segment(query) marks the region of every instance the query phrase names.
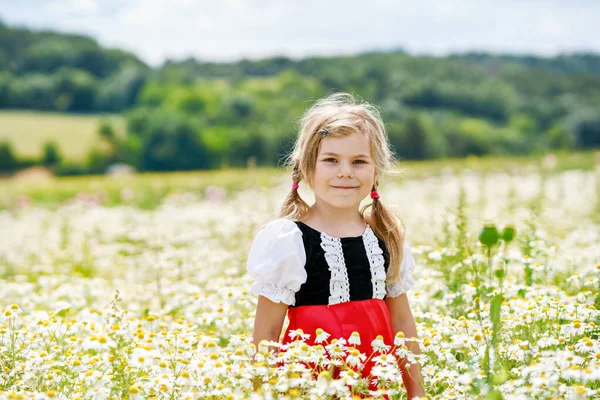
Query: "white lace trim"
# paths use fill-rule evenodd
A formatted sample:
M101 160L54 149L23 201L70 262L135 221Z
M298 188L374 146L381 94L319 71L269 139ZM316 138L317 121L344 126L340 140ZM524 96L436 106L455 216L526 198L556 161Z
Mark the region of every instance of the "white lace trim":
M387 296L391 298L393 297L397 297L407 292L408 289L410 289L410 285L406 287L404 286L402 281L398 281L386 286L387 287Z
M384 299L386 295L386 283L385 262L383 254L383 251L379 245L377 238L369 226L368 225L363 237L363 241L366 251L370 266L372 287L373 287L373 298Z
M321 246L325 252L325 258L331 273L330 284L330 288L329 305L332 305L350 301L350 289L349 280L345 263L341 241L341 240L321 232Z
M283 288L277 288L273 283L267 282L259 282L252 285L250 291L256 295L261 295L276 303L282 302L288 305L295 305L295 291L289 289Z

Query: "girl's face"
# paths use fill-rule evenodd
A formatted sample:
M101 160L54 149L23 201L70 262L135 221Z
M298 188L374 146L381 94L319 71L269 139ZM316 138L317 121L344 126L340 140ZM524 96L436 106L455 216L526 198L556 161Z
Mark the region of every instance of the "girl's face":
M322 202L332 207L342 209L358 209L360 203L371 191L375 181L375 168L370 149L370 141L367 135L356 133L342 136L327 136L321 141L313 175L311 185L317 201Z

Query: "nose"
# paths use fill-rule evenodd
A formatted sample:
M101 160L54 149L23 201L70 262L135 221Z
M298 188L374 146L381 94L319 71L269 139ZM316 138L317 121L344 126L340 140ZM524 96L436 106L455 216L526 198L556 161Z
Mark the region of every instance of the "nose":
M348 177L352 178L353 176L353 172L350 163L346 162L347 161L343 161L339 163L338 173L338 177L348 176Z

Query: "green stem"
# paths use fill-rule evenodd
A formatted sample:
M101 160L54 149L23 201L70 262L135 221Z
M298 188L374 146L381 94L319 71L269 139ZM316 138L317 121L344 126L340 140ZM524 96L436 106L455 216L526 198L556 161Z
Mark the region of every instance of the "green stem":
M490 285L493 281L493 275L491 257L491 247L488 246L487 248L488 266L488 270L490 282Z

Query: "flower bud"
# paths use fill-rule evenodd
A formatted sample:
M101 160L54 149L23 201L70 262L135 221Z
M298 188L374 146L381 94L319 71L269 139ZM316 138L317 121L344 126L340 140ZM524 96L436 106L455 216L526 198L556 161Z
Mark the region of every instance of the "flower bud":
M491 223L485 223L483 228L481 230L479 236L479 240L484 246L491 247L498 243L499 239L499 233L495 225Z
M512 225L506 225L503 230L502 233L502 240L503 240L507 243L509 243L515 238L516 234L516 230L514 226Z

